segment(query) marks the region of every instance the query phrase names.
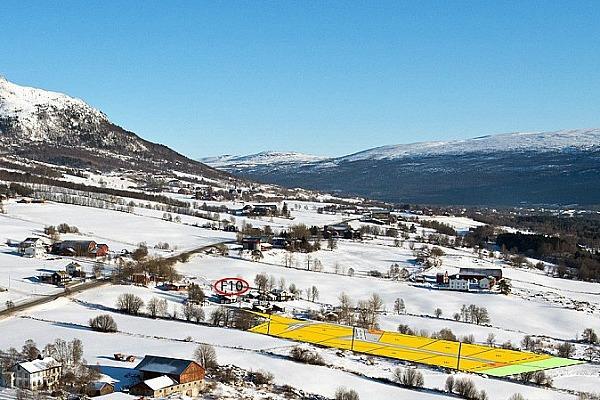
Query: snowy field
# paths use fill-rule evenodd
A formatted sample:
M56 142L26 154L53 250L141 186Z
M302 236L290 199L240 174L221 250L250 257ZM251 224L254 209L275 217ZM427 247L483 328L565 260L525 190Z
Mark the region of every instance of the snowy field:
M285 340L236 330L201 326L182 322L134 317L106 311L105 307L113 305L119 293L130 292L138 294L147 289L118 286L109 289L94 290L75 296L74 300L63 299L38 307L18 317L0 321L0 328L7 333L0 340L0 347L19 346L28 337L39 343L44 343L60 337L66 340L77 337L83 341L86 361L102 366L102 371L116 380L126 384L125 373L131 365L111 360L112 353L119 352L133 354L140 359L146 354L158 354L176 357L190 358L197 343L209 343L216 347L219 363L236 365L251 370L265 370L273 373L277 383L286 384L311 392L331 396L337 387L346 386L356 389L363 399L413 398L421 400L453 397L425 392L414 392L369 380L356 374L389 379L393 369L400 365L396 362L382 359L371 365L365 364L365 358L358 355L338 358L332 350L323 350L327 363L338 365L338 369L300 364L276 356L280 354L286 355L293 343ZM491 399L505 399L514 393L521 393L529 399L576 399L566 393L532 387L524 387L515 383L488 379L473 375L469 375L481 389L493 384L494 391L487 390ZM86 327L89 316L109 312L117 322L120 332L115 334L104 334L93 332ZM423 369L427 388L442 388L448 374L436 370ZM157 293L146 293L146 298ZM313 379L316 374L320 379Z
M552 278L540 270L514 268L497 259L480 258L468 249L443 248L442 266L424 271L429 278L439 272L456 273L460 267L480 267L501 268L504 275L512 280L513 292L507 296L495 293L467 293L432 289L426 285L365 276L368 271L387 272L393 263L412 272L419 270L411 244L417 235L413 234L397 248L392 238L382 237L361 241L338 240L335 250L326 249L326 241L321 242L323 249L309 254L294 253L291 267L285 267L285 250L267 250L260 262L250 261L248 253L241 257L233 244L228 256L196 254L188 262L176 264L185 279L197 282L209 293L211 283L225 276L239 276L252 283L257 273L266 273L304 290L314 285L320 291L316 303L303 299L281 304L289 312L336 306L340 292L346 292L354 302L367 299L374 292L382 296L385 310L379 317L381 329L396 330L399 324L405 324L416 330L437 331L448 327L458 336L473 334L477 342L484 342L491 332L499 343L510 341L518 345L525 334L537 335L547 342L576 339L586 327L600 327L600 284ZM124 285L112 285L64 298L36 307L0 321L0 348L20 347L25 339L32 338L41 346L59 337L64 339L79 338L83 341L87 362L100 365L105 373L125 386L125 372L132 366L111 360L112 353L120 352L137 355L154 354L190 358L199 342L215 345L220 364L232 364L251 370L263 369L274 373L276 382L331 397L339 385L356 389L363 399L413 398L417 400L455 398L432 390L442 388L448 373L422 367L426 390L415 392L367 378L390 378L400 362L376 358L372 366L364 356L348 354L341 358L331 349L319 349L329 366L318 367L295 363L285 357L293 343L285 340L251 333L168 320L153 320L111 312L120 293L135 293L146 302L154 297L168 300L169 312L180 310L186 297L185 293ZM130 213L53 203L37 204L19 204L12 202L7 208L7 214L0 216L0 286L10 289L0 293L0 302L25 300L59 292L57 287L39 284L34 277L42 272L61 269L74 259L68 257L22 258L6 242L17 242L31 236L44 237L44 226L65 223L79 227L80 234L63 234L63 238L87 238L106 243L115 251L131 250L143 241L151 248L159 242L168 242L177 252L235 239L234 233L198 228L209 220L181 215L181 223L165 221L160 211L137 207ZM528 399L577 399L563 390L600 391L600 366L585 364L551 371L556 389L547 389L473 375L468 376L494 400L504 400L514 393L521 393ZM347 216L316 213L323 203L289 201L292 219L233 217L235 224L250 223L254 226L270 225L276 231L294 224L323 225L342 222ZM454 321L452 317L464 303L487 307L491 321L488 327ZM89 318L101 313L110 313L117 322L120 333L100 334L87 329ZM463 232L479 223L461 217L433 217ZM399 316L392 311L396 298L404 299L407 313ZM307 266L317 260L322 264L322 272L308 271ZM94 260L77 259L89 273ZM151 249L155 254L170 255L174 252ZM433 316L435 308L443 310L440 319ZM204 306L207 315L217 306ZM231 214L220 214L221 219L231 220ZM235 209L242 203L226 203ZM361 222L353 221L352 226L361 226ZM347 276L351 267L355 276Z

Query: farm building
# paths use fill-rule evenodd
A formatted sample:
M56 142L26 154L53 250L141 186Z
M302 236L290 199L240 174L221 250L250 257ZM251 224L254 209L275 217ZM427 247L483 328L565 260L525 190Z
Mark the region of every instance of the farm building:
M50 282L53 284L58 286L68 284L71 280L71 276L65 271L56 271L50 275Z
M280 302L285 301L289 301L294 300L295 296L290 292L285 290L279 289L273 289L270 294L274 296L274 301L278 301Z
M257 250L262 250L261 242L262 244L262 242L260 237L246 237L242 239L242 245L244 250L248 250L252 251Z
M492 278L497 281L502 279L502 269L482 268L460 268L459 273L458 273L462 278L467 279L472 279L479 280L485 278Z
M31 390L51 390L57 385L62 372L62 365L50 356L43 359L18 363L12 367L9 373L5 375L4 380L7 387L13 387Z
M18 250L19 254L28 257L43 257L46 253L46 245L42 238L30 237L19 243Z
M31 247L26 248L23 254L24 257L35 258L42 258L46 256L47 252L46 253L46 248L44 247L31 246Z
M287 247L288 245L289 244L287 239L282 237L273 237L271 241L273 248L283 249Z
M85 276L83 272L82 267L79 263L75 262L70 262L65 268L65 272L69 275L73 277L78 277Z
M205 374L204 368L194 361L164 357L150 355L146 357L134 368L141 373L141 381L130 388L130 394L141 396L164 397L176 394L181 394L192 397L197 396L202 388Z
M67 240L53 244L51 252L54 254L66 256L75 256L96 257L107 256L109 248L106 244L99 244L92 240Z
M463 291L469 291L470 287L470 283L469 280L463 279L458 276L454 276L449 278L449 288L450 290Z
M336 225L328 225L324 226L323 231L323 238L327 239L331 238L335 238L354 239L360 238L360 231L354 229L346 224L338 224Z
M180 283L176 283L168 282L170 283L165 283L162 287L162 289L169 291L184 291L188 290L189 285L190 284L178 282Z
M92 397L103 396L114 392L115 388L111 383L105 382L92 382L86 386L86 395Z

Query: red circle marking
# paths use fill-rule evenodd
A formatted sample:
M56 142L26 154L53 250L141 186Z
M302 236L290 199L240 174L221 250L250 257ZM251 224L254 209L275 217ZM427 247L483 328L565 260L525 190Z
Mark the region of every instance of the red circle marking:
M238 296L243 294L250 290L250 286L248 282L241 278L236 278L231 277L227 278L222 278L216 281L213 285L213 290L218 294L224 296ZM230 281L241 282L243 286L243 289L234 292L224 291L218 288L219 283L224 281Z

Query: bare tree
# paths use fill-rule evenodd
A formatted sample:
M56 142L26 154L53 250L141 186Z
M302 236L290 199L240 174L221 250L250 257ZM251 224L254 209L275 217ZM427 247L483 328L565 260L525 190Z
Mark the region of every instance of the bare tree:
M213 346L206 344L200 344L196 349L194 353L194 359L203 367L207 370L211 370L215 369L218 365L216 352Z
M400 298L397 298L394 303L394 312L398 313L396 314L401 314L406 312L404 300Z
M225 308L221 306L211 312L209 319L210 323L215 326L219 326L225 323L226 317L227 312Z
M194 304L187 302L183 307L183 314L186 320L188 321L192 321L199 322L204 321L205 317L205 314L201 307L195 306Z
M27 339L29 340L26 340L24 345L23 345L21 353L26 359L30 361L35 359L39 357L41 353L36 344L32 339Z
M257 289L261 292L266 292L269 284L269 278L267 274L263 273L260 273L255 276L254 282L256 286Z
M128 314L137 315L144 304L143 300L139 297L131 293L123 293L118 297L116 305L119 310L124 312Z
M394 372L394 380L399 383L405 386L410 387L423 387L424 383L424 379L421 372L414 368L408 368L404 369L397 368Z
M152 318L160 317L165 316L168 310L168 307L166 299L160 299L156 297L151 298L146 306L148 312Z
M352 301L350 297L344 291L338 296L339 304L339 309L338 316L339 322L344 324L351 325L354 319L352 308L353 309Z

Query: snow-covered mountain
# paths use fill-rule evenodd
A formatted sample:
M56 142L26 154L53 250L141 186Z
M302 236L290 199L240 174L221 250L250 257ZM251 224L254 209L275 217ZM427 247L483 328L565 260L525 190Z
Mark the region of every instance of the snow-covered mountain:
M548 132L527 132L492 135L463 140L426 142L378 147L346 156L329 158L269 152L262 156L230 156L204 160L208 165L245 177L286 186L347 193L397 202L480 205L512 205L524 203L563 203L600 204L600 129L577 129Z
M292 164L290 165L306 164L326 160L327 157L318 156L295 152L285 152L266 151L258 153L244 156L226 155L202 158L199 161L217 168L235 167L238 168L249 168L259 166L276 165L283 165Z
M600 129L580 129L545 132L523 132L488 135L470 139L449 141L435 141L385 146L374 148L339 158L335 161L348 161L390 159L424 156L474 153L517 152L533 151L538 152L565 151L586 151L600 148Z
M17 85L0 76L0 153L11 154L50 163L101 169L127 168L132 169L176 169L186 172L200 173L206 176L226 176L209 167L179 154L165 146L147 141L111 122L105 114L87 104L82 100L59 93Z

